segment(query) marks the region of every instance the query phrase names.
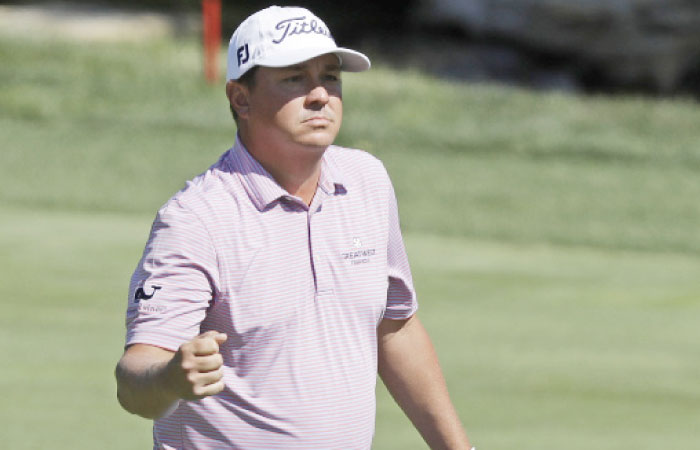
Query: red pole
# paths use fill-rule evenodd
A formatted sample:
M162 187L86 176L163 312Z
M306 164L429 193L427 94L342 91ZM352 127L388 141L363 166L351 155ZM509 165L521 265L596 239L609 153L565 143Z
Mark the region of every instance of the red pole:
M210 83L216 82L218 78L218 54L220 46L221 34L221 0L202 0L203 39L204 55L204 71L205 79Z

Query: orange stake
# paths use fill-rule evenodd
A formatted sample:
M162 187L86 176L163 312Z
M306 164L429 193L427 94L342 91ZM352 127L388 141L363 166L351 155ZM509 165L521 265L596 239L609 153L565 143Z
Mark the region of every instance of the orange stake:
M202 0L202 12L204 59L204 71L205 79L210 83L216 82L218 78L218 54L220 46L221 36L221 0Z

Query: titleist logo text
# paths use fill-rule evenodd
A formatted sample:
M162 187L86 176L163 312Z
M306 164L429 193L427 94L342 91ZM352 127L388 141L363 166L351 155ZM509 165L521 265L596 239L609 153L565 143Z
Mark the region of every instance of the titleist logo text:
M301 16L303 17L292 18L281 21L275 27L275 29L281 31L281 36L271 42L278 44L282 43L287 37L299 34L308 34L312 33L324 35L331 38L330 32L326 28L321 25L314 19L310 21L306 21L306 16Z

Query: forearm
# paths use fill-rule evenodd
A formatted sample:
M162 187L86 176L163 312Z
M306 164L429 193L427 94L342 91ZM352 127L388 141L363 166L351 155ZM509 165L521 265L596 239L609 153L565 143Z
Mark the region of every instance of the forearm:
M379 330L379 374L389 391L422 436L431 449L467 450L471 447L458 416L450 400L445 381L434 349L426 331L415 316L405 323L400 322L384 321Z
M168 364L173 357L173 353L162 349L154 348L142 348L135 351L127 351L118 364L115 371L117 382L117 396L121 405L126 411L146 418L153 419L160 417L179 399L168 387L166 372Z

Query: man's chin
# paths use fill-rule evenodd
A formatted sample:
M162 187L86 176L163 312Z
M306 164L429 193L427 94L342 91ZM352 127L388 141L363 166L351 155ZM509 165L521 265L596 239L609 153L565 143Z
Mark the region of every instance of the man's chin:
M322 132L315 132L304 135L298 139L297 138L297 142L302 145L310 147L325 148L333 144L334 140L337 135L336 133Z

